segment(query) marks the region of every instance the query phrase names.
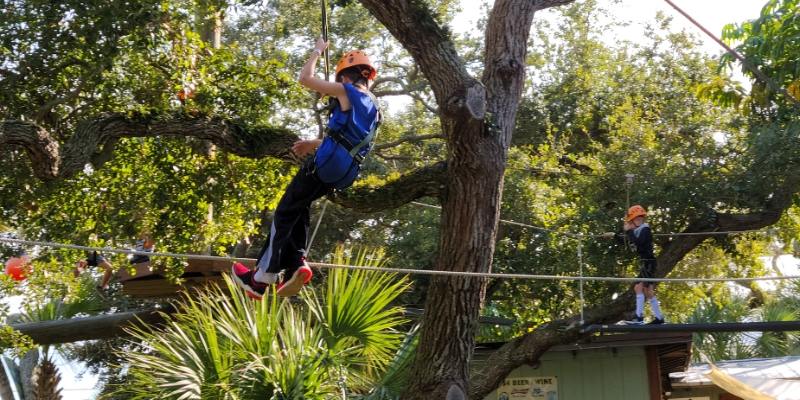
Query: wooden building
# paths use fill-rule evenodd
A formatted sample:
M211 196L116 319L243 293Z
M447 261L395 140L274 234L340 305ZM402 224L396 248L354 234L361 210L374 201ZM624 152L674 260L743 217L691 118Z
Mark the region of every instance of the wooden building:
M553 347L542 356L536 365L519 367L510 373L504 383L485 400L663 400L672 389L669 373L685 371L689 363L692 339L691 333L664 332L660 333L633 333L592 336L582 342L571 345ZM480 364L491 352L502 344L485 344L476 348L475 363Z

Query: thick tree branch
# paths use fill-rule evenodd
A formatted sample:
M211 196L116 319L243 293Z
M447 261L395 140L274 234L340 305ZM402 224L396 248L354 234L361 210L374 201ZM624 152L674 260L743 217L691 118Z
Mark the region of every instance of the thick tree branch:
M84 166L94 159L102 162L108 158L108 154L113 148L114 141L124 137L152 137L159 136L192 137L212 142L224 150L244 157L257 158L269 156L287 160L293 160L290 150L292 143L299 137L287 129L272 127L248 128L217 118L209 118L182 116L135 118L117 114L102 116L81 122L71 137L62 145L47 131L33 123L24 121L0 121L0 152L11 146L23 147L30 157L35 176L44 181L69 177L83 170Z
M382 150L390 148L395 147L401 144L418 142L426 140L435 139L444 139L444 136L441 134L430 134L426 135L414 135L402 137L394 141L385 143L381 143L374 146L374 150Z
M120 115L109 115L81 123L63 147L46 131L33 123L22 121L0 121L0 151L12 146L23 147L29 155L36 177L43 180L63 179L82 171L85 165L90 162L97 167L111 158L116 142L122 137L149 137L162 136L191 137L211 141L225 151L249 158L273 157L293 162L297 161L290 151L291 145L298 138L295 134L283 128L246 128L218 118L198 118L183 116L157 119L153 118L135 119ZM399 207L409 202L425 196L438 196L442 190L446 168L443 162L410 172L380 187L375 188L357 187L330 197L337 203L345 207L364 212L371 212ZM396 145L402 142L424 140L438 135L421 135L402 139L388 145Z
M445 186L446 172L446 162L440 162L403 175L398 178L383 185L379 188L359 187L349 189L343 192L337 192L327 198L344 207L357 211L368 213L390 209L399 207L422 197L432 196L437 197L441 195Z
M373 93L376 97L381 98L379 97L396 96L401 96L410 95L409 91L405 89L383 89L385 90L381 90L373 91Z

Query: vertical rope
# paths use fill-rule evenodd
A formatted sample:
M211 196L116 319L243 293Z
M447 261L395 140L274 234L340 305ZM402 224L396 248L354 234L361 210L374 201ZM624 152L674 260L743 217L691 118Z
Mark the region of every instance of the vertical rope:
M631 205L630 202L630 196L631 188L635 175L631 173L625 174L626 182L626 200L625 215L623 219L627 218L627 210L629 210ZM628 248L630 244L628 238L627 234L623 233L623 239L625 248ZM614 263L612 274L617 275L617 267Z
M585 318L584 317L585 303L583 285L583 280L581 279L579 282L580 307L580 324L584 325ZM582 256L583 258L582 249L582 240L579 240L578 243L577 252L579 267L579 274L581 278L583 278L583 263Z
M318 230L325 213L328 203L325 199L322 210L319 217L313 232L306 247L305 253L305 257L308 258L313 242Z
M328 27L327 4L327 0L321 0L321 10L322 28L322 32L323 40L328 41ZM328 81L329 79L329 50L326 46L324 53L324 66L325 80Z

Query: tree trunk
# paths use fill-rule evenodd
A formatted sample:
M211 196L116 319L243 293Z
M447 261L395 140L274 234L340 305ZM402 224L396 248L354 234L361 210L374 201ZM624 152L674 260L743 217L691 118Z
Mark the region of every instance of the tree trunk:
M34 395L33 399L38 400L62 400L61 390L58 387L60 380L60 374L56 366L49 357L45 357L42 361L36 368L32 377L34 389Z
M448 182L443 204L437 269L451 271L485 272L490 270L494 249L494 239L497 226L504 160L504 153L491 136L485 135L482 120L464 124L453 124L448 137L459 136L451 148L451 152L467 152L479 157L468 159L450 156L448 168ZM465 398L468 388L468 361L473 348L485 279L456 277L434 277L431 281L425 307L426 311L411 384L404 398Z
M491 268L498 225L507 152L515 123L516 112L524 81L524 69L528 35L534 11L533 3L510 0L497 0L494 6L487 25L485 67L481 86L466 86L462 95L465 111L455 115L442 115L444 133L448 141L448 181L444 197L437 269L449 271L490 272ZM486 279L457 277L437 278L432 280L425 308L426 312L412 380L404 398L469 398L469 363L475 343L474 337L486 287Z
M448 143L447 180L442 198L443 207L437 269L447 271L488 272L491 268L500 209L505 164L524 79L525 54L533 15L537 9L568 3L573 0L496 0L487 25L483 82L477 82L467 71L463 61L456 52L448 32L439 26L433 12L425 3L407 0L361 0L362 4L398 39L414 58L430 83L439 107L443 131ZM486 283L485 279L458 277L435 277L431 281L417 354L410 384L403 397L408 399L437 398L459 399L469 397L469 362L474 345L474 336Z

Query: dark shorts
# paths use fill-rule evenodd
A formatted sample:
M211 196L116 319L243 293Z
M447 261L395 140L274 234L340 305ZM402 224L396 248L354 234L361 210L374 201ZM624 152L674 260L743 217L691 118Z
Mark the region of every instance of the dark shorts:
M96 267L100 264L104 262L105 262L105 258L101 255L96 252L91 252L88 256L86 260L88 266Z
M641 281L637 281L634 283L642 283L646 287L654 286L656 282L649 282L645 279L655 278L656 263L656 259L650 259L648 260L642 260L640 269L639 273L636 277L642 279Z

